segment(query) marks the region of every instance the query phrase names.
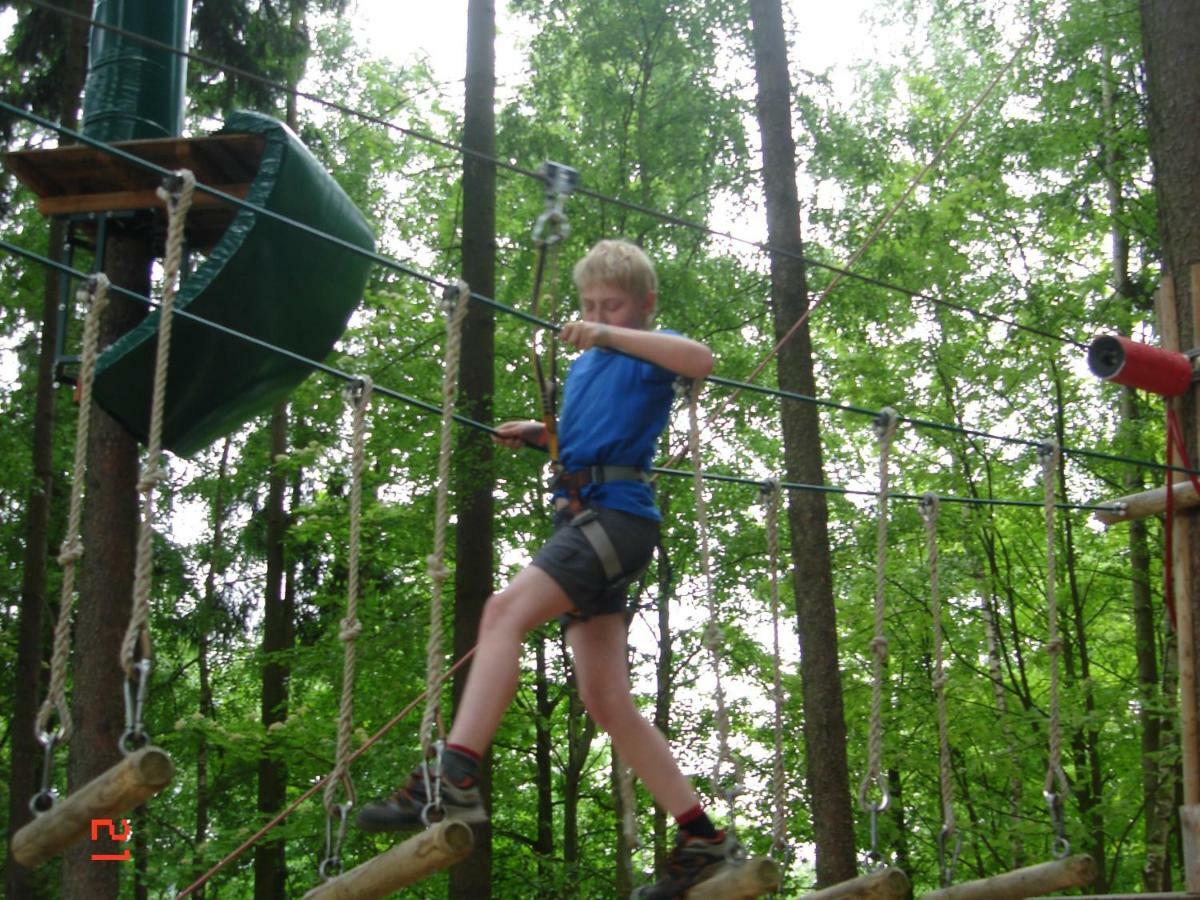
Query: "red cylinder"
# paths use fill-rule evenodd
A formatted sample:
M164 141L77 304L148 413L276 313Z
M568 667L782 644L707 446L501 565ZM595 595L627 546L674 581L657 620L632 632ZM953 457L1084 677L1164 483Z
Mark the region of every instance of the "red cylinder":
M1184 394L1192 384L1193 370L1191 361L1186 355L1143 344L1122 336L1103 335L1094 339L1088 350L1088 366L1094 374L1104 380L1154 393L1164 397L1174 397Z

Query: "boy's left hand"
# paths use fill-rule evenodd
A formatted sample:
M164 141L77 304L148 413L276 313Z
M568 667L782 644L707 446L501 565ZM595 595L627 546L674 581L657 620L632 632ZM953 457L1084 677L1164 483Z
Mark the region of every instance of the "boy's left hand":
M595 347L603 348L610 346L611 338L611 331L609 326L596 322L578 321L565 324L560 330L559 338L580 350L585 350Z

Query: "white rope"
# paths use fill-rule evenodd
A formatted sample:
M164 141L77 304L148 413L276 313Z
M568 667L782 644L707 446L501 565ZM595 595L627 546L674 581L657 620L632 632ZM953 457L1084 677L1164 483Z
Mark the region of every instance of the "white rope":
M461 334L470 294L469 286L461 279L454 288L448 290L444 304L447 309L447 332L442 391L442 411L435 507L433 551L427 559L431 589L430 622L426 655L428 688L425 708L420 728L420 738L423 756L427 756L433 747L433 732L441 705L443 684L445 680L443 618L443 586L449 575L445 565L446 539L449 517L448 502L452 445L452 430L461 352Z
M731 760L729 741L730 724L721 674L720 647L723 639L712 569L708 533L708 522L701 463L698 398L704 382L698 380L693 383L689 396L689 445L693 466L698 541L707 602L708 620L701 642L709 654L714 675L715 715L718 733L718 751L711 777L712 791L717 795L724 794L728 803L731 829L735 818L735 800L739 787L740 776L736 762ZM732 761L732 782L726 791L721 790L722 772L726 761Z
M1061 858L1067 855L1070 846L1064 834L1063 808L1069 788L1062 764L1062 743L1060 717L1059 674L1059 660L1063 646L1058 627L1054 514L1055 516L1055 475L1061 453L1056 442L1050 441L1039 446L1038 455L1042 465L1042 478L1044 490L1044 515L1047 559L1046 568L1047 637L1046 650L1049 657L1048 740L1048 758L1043 793L1048 804L1053 826L1056 834L1054 846L1055 856Z
M860 787L860 801L865 811L880 811L888 805L890 798L888 786L882 774L883 727L882 720L882 699L885 663L887 658L887 641L885 629L885 579L888 521L889 473L890 445L898 424L898 417L894 410L885 407L876 419L875 430L880 447L879 462L879 479L874 608L874 636L869 645L873 655L872 690L868 746L868 769ZM868 800L872 785L878 789L882 799L877 803Z
M75 565L84 552L81 530L92 393L97 355L100 317L108 302L109 281L105 275L99 274L89 279L76 293L77 302L90 304L83 332L79 383L80 393L70 500L66 533L57 559L63 570L58 617L54 633L49 689L36 718L36 733L45 741L68 742L73 726L65 691L70 652L71 619L75 600ZM56 735L49 732L50 716L57 713L59 725Z
M778 523L781 487L779 480L771 479L764 484L762 492L766 507L766 523L770 576L773 637L773 687L772 694L774 710L773 728L774 732L773 765L773 801L772 854L784 854L786 850L786 787L783 748L783 729L784 695L782 685L780 628L780 594L778 573L780 552Z
M155 485L166 476L162 461L162 433L174 306L182 260L185 220L192 201L196 177L186 169L177 171L171 189L160 185L156 195L166 203L168 214L168 229L164 267L163 299L161 303L146 462L137 487L143 498L136 551L135 576L131 615L121 648L121 663L128 679L134 679L137 659L149 660L151 653L149 622L152 579L154 500Z

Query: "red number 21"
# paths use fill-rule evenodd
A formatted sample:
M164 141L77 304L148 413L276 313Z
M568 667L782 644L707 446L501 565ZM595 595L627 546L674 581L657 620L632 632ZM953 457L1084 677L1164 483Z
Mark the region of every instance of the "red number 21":
M127 842L131 836L131 830L129 820L125 819L121 820L122 831L118 832L114 826L113 819L91 819L91 840L94 842L99 839L99 832L102 827L106 827L109 839L118 842ZM107 854L93 853L90 857L92 861L128 861L131 857L131 851L127 848L122 854Z

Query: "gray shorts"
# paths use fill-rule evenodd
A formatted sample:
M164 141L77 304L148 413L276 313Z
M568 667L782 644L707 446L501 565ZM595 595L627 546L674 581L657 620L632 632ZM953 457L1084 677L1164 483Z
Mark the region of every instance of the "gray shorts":
M645 570L659 541L660 524L654 520L599 506L591 506L590 510L594 511L613 545L621 565L621 575L613 582L606 578L601 560L580 528L571 525L574 515L566 508L556 511L554 519L555 532L549 541L537 552L531 564L545 571L560 585L576 609L563 618L564 625L602 615L626 611L627 587Z

